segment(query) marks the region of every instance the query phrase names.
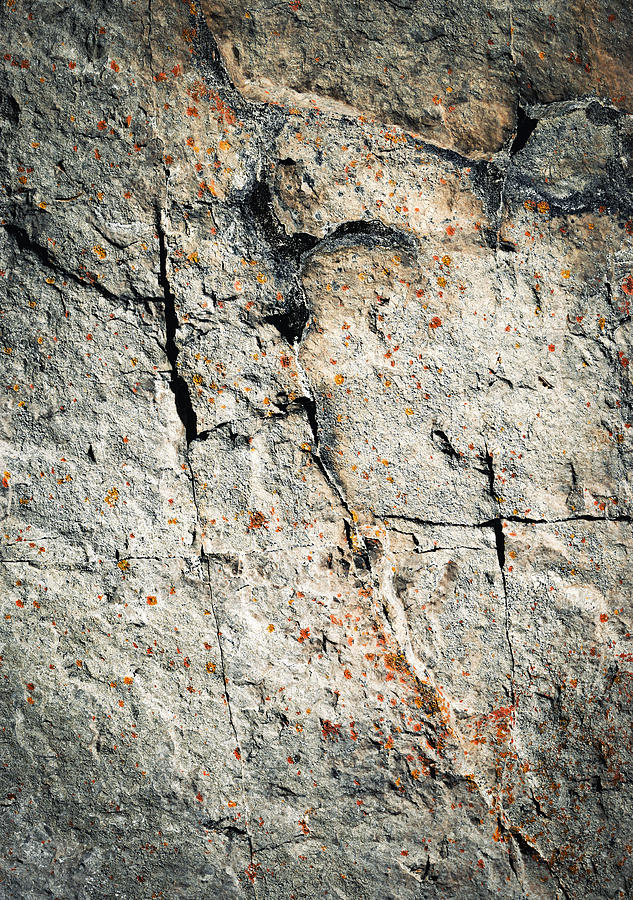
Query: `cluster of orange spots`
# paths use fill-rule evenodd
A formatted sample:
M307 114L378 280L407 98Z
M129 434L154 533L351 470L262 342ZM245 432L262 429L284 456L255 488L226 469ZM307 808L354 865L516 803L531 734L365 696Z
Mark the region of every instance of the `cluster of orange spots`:
M547 214L550 210L550 206L548 202L544 200L537 202L533 200L529 199L524 202L524 207L528 210L533 210L537 209L539 213L543 215Z
M250 520L247 530L252 530L257 529L263 527L268 529L269 523L269 519L265 516L263 512L259 511L254 511L249 514Z
M333 723L329 720L322 720L321 724L322 726L322 739L325 741L330 740L338 743L340 736L341 724Z
M10 61L12 67L17 67L23 69L30 69L30 61L27 59L19 59L15 57L8 53L4 53L4 61Z

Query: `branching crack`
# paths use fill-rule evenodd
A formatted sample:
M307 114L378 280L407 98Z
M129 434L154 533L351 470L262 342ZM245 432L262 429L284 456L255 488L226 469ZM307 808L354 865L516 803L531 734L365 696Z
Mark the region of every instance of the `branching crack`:
M85 278L63 267L58 260L51 257L47 249L35 241L24 228L13 223L4 222L3 226L7 232L15 241L19 249L23 252L28 252L35 256L43 266L81 286L94 288L97 292L110 301L119 304L120 298L114 294L98 281L96 275L87 272Z
M528 840L520 829L516 826L505 824L501 816L498 816L498 823L499 830L506 838L511 840L513 844L522 856L529 858L545 867L550 873L556 882L561 893L566 900L570 900L570 896L554 867L551 861L544 857L538 848ZM519 874L517 871L516 865L510 856L509 864L519 883L523 884Z
M321 445L316 403L311 392L306 374L300 363L298 341L294 344L296 362L304 395L295 402L300 402L306 413L306 419L313 437L313 444L311 456L326 482L339 501L346 514L345 521L349 547L355 559L360 557L366 569L370 569L369 554L363 537L359 534L355 524L357 519L356 515L349 505L346 496L335 475L326 464L320 449Z

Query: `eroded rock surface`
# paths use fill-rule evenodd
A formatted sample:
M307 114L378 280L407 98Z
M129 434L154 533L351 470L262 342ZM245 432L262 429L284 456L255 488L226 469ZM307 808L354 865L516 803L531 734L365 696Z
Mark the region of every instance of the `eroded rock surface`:
M105 0L72 5L12 0L3 7L0 94L1 603L0 898L284 898L577 900L631 897L632 485L631 477L633 236L631 37L628 3L443 3L410 0L262 3Z

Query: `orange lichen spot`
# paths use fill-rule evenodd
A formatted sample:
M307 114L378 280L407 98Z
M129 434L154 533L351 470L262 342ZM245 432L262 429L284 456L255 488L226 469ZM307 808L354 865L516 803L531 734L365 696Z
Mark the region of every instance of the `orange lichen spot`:
M342 385L344 383L345 379L343 375L339 374L337 374L334 379L336 384L338 385Z
M148 595L146 600L147 604L148 605L153 606L157 604L157 597L153 595Z
M436 316L434 317L433 317L429 323L429 327L435 329L441 326L442 322L440 318Z

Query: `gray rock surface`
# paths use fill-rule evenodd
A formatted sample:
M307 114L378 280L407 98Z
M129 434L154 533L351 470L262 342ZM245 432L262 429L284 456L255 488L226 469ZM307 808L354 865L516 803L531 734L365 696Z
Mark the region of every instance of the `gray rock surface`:
M382 900L594 900L632 896L631 702L633 689L631 391L633 264L633 42L629 3L431 3L426 0L293 0L289 3L95 0L81 4L8 0L0 14L0 343L2 406L0 417L0 897L4 900L207 898Z

